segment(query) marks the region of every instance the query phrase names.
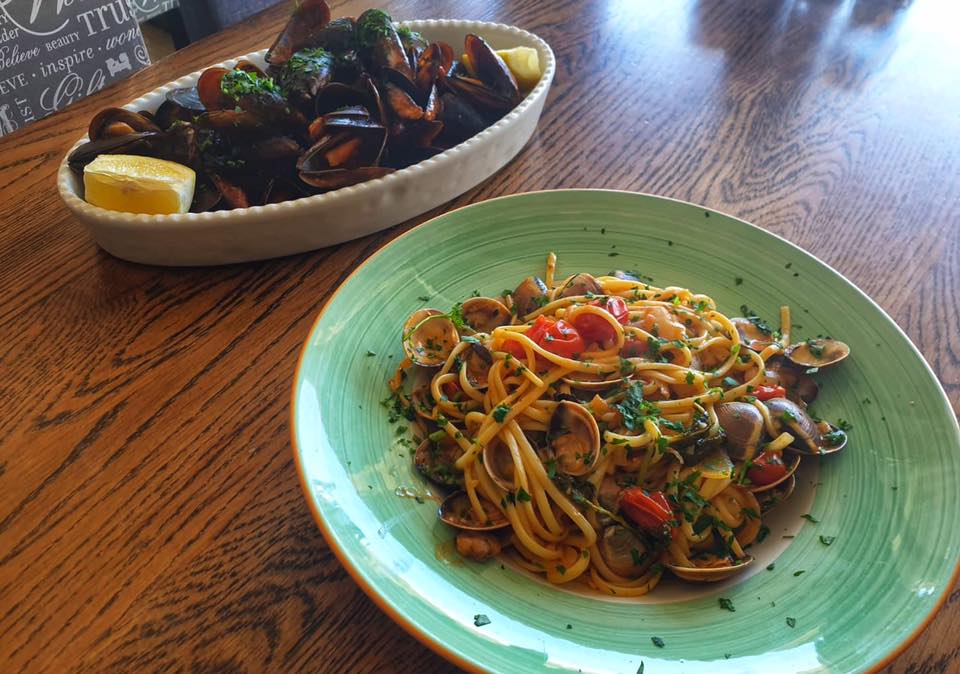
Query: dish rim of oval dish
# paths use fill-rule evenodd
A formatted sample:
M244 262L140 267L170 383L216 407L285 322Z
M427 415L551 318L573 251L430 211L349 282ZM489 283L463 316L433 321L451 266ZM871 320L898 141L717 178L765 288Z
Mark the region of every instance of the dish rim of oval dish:
M327 192L275 203L223 210L169 214L146 214L112 210L92 205L83 199L70 183L78 179L68 163L68 158L75 149L90 139L87 133L70 146L60 163L57 180L60 197L69 209L85 216L109 221L122 227L138 228L145 224L171 224L204 223L227 218L239 220L255 218L285 210L291 215L290 209L334 203L338 199L375 190L442 162L452 161L479 143L511 126L542 94L552 82L556 69L556 58L550 45L537 34L512 25L493 22L458 19L415 19L395 22L399 25L409 26L419 31L427 31L435 27L454 29L462 28L479 34L485 28L517 35L535 44L544 57L539 81L516 106L504 117L468 139L431 157L383 176ZM218 67L232 68L240 61L263 57L268 50L262 49L209 65L171 81L119 107L136 112L149 104L147 99L165 95L171 90L193 86L205 70Z
M292 381L290 404L290 428L291 446L299 483L309 509L326 542L349 575L374 604L408 633L433 652L466 671L482 673L484 669L448 647L432 635L420 629L397 608L390 604L373 585L369 584L338 543L332 531L327 525L311 492L301 455L302 450L297 441L297 394L302 375L304 361L310 346L310 341L324 315L342 289L346 287L354 276L399 240L440 218L455 212L484 203L535 194L566 192L599 192L636 195L669 201L704 210L736 221L772 237L798 252L808 256L834 274L883 315L919 358L936 387L939 399L952 414L954 431L960 444L960 423L940 380L918 347L888 312L842 273L815 255L782 236L743 219L709 207L681 199L644 192L605 188L556 188L504 195L465 205L440 214L407 230L383 245L357 266L341 282L319 310L302 345ZM913 631L866 669L869 674L876 674L889 665L917 640L940 612L960 578L960 559L957 559L949 579L935 604Z

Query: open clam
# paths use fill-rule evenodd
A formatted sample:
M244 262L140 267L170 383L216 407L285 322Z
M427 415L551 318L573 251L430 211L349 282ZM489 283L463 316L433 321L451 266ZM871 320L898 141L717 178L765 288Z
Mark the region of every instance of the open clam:
M447 486L462 485L463 479L463 474L455 469L455 462L464 453L461 447L447 436L437 441L426 438L417 448L414 455L414 464L417 470L427 478L438 484Z
M573 476L583 475L593 470L599 459L600 451L600 433L596 420L582 405L565 399L557 405L550 422L549 443L557 463L557 472Z
M759 410L749 403L741 402L729 402L718 405L715 408L719 424L727 437L727 446L731 457L737 460L747 460L752 458L755 454L764 430L764 419Z
M439 367L446 361L450 353L460 340L456 327L446 314L435 309L422 309L413 313L403 326L403 349L412 362L423 367Z
M743 571L755 561L753 557L749 555L730 564L728 559L709 557L705 559L705 565L692 567L681 566L667 562L663 564L681 579L696 582L716 582L725 580Z
M511 492L516 489L515 480L515 465L509 448L498 438L494 438L485 447L483 451L483 465L487 472L495 483L507 492Z
M730 319L732 324L736 327L742 342L749 348L755 351L761 351L775 342L772 332L768 327L759 320L743 317L735 317Z
M778 504L788 499L792 494L795 489L796 483L796 476L792 473L784 480L776 484L774 488L754 493L760 506L761 514L766 513Z
M615 573L626 578L637 578L643 575L651 565L653 558L649 553L648 546L638 535L626 527L618 524L614 524L605 528L599 542L599 551L606 565Z
M512 317L510 310L500 301L486 297L473 297L462 303L462 311L465 322L476 332L489 333L498 327L510 324Z
M765 402L771 415L782 426L786 426L796 439L795 443L788 448L792 451L810 455L819 455L835 453L843 449L847 441L847 437L845 432L826 422L815 422L802 406L786 398L773 398Z
M764 385L773 386L783 386L787 392L788 398L799 399L808 405L817 398L819 388L815 380L810 375L805 373L803 368L797 366L782 356L776 356L766 360L766 367L764 381Z
M832 339L816 338L818 339L809 339L791 346L785 351L785 355L790 361L799 366L809 368L824 368L838 363L847 357L850 352L850 348L846 343Z
M444 499L439 508L439 518L449 525L462 530L475 531L490 531L506 527L511 524L496 507L483 497L478 494L478 498L486 514L486 519L480 522L465 491L456 491Z
M760 494L774 490L778 490L782 484L794 479L794 475L800 464L803 457L799 454L793 454L792 463L787 465L787 471L782 477L775 481L764 485L744 485L744 489L751 492L760 500ZM792 492L792 488L789 490Z

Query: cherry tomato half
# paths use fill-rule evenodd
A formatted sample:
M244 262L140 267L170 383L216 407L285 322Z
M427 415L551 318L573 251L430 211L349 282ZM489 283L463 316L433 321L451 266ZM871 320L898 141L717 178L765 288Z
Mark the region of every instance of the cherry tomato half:
M620 508L628 518L640 527L653 533L661 533L664 527L673 517L672 510L665 494L661 491L648 492L640 487L631 487L623 491Z
M564 320L556 320L540 315L525 334L532 341L545 350L559 356L568 358L581 354L584 348L584 340L576 329ZM518 342L509 341L503 344L502 350L521 360L525 360L526 356L522 347Z
M752 485L762 486L771 484L781 479L787 474L788 470L787 466L785 465L779 452L770 452L764 451L754 459L751 466L747 472L747 476Z
M758 400L765 401L774 398L782 398L786 396L786 392L783 386L760 386L752 393Z
M616 336L614 328L603 318L594 314L583 313L576 317L574 325L583 338L588 341L605 342L614 340ZM629 320L629 312L625 301L618 297L607 297L603 303L599 300L595 300L588 303L590 305L600 307L610 314L621 324L626 324Z

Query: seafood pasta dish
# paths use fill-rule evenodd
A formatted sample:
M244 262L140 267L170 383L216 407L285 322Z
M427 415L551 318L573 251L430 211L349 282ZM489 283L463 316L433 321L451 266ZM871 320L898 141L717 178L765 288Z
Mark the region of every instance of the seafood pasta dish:
M543 279L532 275L496 297L470 296L447 311L425 307L413 313L402 328L403 361L389 383L394 418L408 418L417 471L447 491L438 515L455 530L458 554L478 562L506 554L519 566L556 584L581 582L603 593L635 597L653 590L666 572L686 581L715 581L730 577L753 563L749 547L765 535L764 515L793 492L797 468L805 457L836 453L847 444L843 429L816 418L807 407L817 394L816 372L841 361L850 351L844 343L828 338L792 340L789 307L781 307L778 321L768 323L742 305L738 315L728 317L709 296L678 286L657 287L637 273L615 271L596 277L584 272L558 277L556 256L549 254ZM506 288L518 279L498 279Z

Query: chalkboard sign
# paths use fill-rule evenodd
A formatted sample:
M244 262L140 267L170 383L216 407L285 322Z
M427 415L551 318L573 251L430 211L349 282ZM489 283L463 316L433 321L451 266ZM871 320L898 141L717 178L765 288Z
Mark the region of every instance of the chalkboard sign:
M140 23L155 17L168 11L175 9L179 6L179 0L129 0L129 7L134 15ZM197 0L186 0L195 2Z
M127 0L0 0L0 136L5 135L101 89L107 84L130 75L150 63L139 26Z

